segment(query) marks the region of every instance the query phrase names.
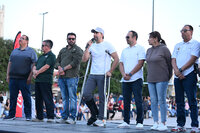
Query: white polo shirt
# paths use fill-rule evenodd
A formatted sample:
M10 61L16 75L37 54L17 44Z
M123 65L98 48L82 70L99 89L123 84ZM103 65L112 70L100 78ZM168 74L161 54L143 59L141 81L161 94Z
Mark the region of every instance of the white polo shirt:
M124 66L124 70L127 74L131 72L136 65L137 65L139 60L145 60L145 51L144 47L138 44L135 45L131 47L130 46L126 48L123 50L121 55L120 62L122 62ZM142 67L138 72L133 75L132 75L130 80L124 80L122 77L121 82L131 82L135 81L140 78L144 79L143 78L143 72Z
M104 41L98 44L94 43L93 43L89 49L90 52L92 57L92 62L91 67L90 74L99 75L103 75L110 70L111 62L111 56L109 55L105 52L106 50L111 54L117 51L115 49L110 43Z
M200 47L200 43L197 41L192 39L188 42L181 42L175 45L175 46L174 50L172 54L172 58L175 58L176 60L177 67L180 68L184 65L190 60L191 56L192 55L198 57L199 57ZM184 76L185 76L192 72L194 69L193 64L192 66L182 72ZM198 63L198 59L197 58L196 63ZM175 78L177 78L176 75Z

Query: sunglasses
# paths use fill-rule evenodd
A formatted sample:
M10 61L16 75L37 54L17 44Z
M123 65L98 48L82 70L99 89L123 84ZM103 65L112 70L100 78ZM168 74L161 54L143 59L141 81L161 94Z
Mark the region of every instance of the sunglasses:
M42 45L42 47L47 46L49 45Z
M68 38L68 40L73 40L74 42L75 38Z
M191 30L183 29L179 32L184 32L185 33L186 32Z
M27 40L25 38L21 37L20 40Z

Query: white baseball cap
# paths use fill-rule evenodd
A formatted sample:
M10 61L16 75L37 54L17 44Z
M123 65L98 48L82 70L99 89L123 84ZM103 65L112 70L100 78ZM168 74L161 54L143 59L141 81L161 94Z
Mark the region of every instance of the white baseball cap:
M92 33L99 32L103 34L104 36L104 30L101 28L97 27L96 29L92 29L91 31Z

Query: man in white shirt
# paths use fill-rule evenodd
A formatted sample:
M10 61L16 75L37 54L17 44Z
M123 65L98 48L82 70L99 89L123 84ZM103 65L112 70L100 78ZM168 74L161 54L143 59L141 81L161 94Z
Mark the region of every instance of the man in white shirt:
M92 29L91 32L94 33L94 37L95 43L93 43L91 39L87 44L86 50L85 50L82 61L85 62L90 58L90 55L92 58L92 62L91 67L90 74L86 83L83 94L83 99L86 103L91 112L91 116L86 125L103 126L104 110L104 80L105 74L110 77L112 73L118 64L119 60L117 53L113 46L109 43L104 41L104 30L98 27L96 29ZM96 87L98 88L99 96L99 110L98 110L93 98L93 91ZM111 62L111 56L114 60L111 67L110 68ZM110 55L107 54L109 53Z
M123 50L121 55L120 62L120 71L122 75L122 87L123 91L124 109L124 122L121 124L117 126L120 128L126 128L130 127L129 122L130 124L130 106L132 98L132 93L134 94L135 102L136 103L137 115L136 121L137 123L136 128L143 128L143 115L142 96L143 77L143 73L142 69L145 59L145 51L144 47L138 44L137 43L138 34L134 31L129 31L126 37L127 44L129 45L128 47Z
M183 40L183 41L175 45L175 47L172 56L172 65L174 70L175 76L174 81L175 89L175 93L177 108L177 127L174 128L170 131L174 132L178 132L186 130L184 126L186 121L185 108L185 100L184 102L185 97L184 92L186 93L191 112L190 116L192 121L191 125L192 127L192 131L190 132L194 133L199 132L198 127L199 124L198 119L198 111L196 97L197 85L196 87L197 81L197 75L194 69L194 65L195 61L197 64L199 56L200 45L198 41L192 39L193 29L194 28L190 25L186 25L182 28L181 32Z

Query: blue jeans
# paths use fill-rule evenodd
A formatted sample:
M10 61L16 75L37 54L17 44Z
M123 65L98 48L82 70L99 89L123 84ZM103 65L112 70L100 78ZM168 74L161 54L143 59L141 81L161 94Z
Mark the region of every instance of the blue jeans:
M26 117L27 118L31 118L31 110L32 112L31 105L31 100L30 85L27 85L27 80L21 79L12 79L12 77L9 81L10 98L10 105L9 116L14 117L16 112L17 97L20 89L23 97L24 103L24 110Z
M175 89L175 95L177 107L177 122L178 126L184 126L186 121L185 106L185 101L184 92L186 93L188 100L189 106L191 111L191 115L190 116L192 121L191 126L194 127L198 127L199 124L198 119L198 111L196 98L197 86L196 87L197 81L197 76L194 72L194 71L192 72L186 76L185 75L185 79L181 80L180 80L177 78L174 79Z
M142 87L143 83L142 79L138 79L138 80L131 82L123 82L122 85L123 92L124 108L124 121L129 124L130 122L130 106L132 98L132 92L134 95L136 105L137 113L137 117L136 119L137 123L141 123L142 125L143 121L143 117L144 117L143 111L142 100L143 102L142 97Z
M62 99L63 103L63 108L64 108L62 113L61 114L62 118L64 119L68 119L68 117L69 117L74 120L75 120L76 116L77 106L77 97L76 92L77 94L77 89L79 78L77 77L73 78L59 78L58 82L61 90Z
M148 87L150 95L151 101L151 108L153 116L154 122L158 122L159 121L158 118L158 104L160 107L161 117L161 121L162 123L166 122L167 111L166 96L167 92L168 82L157 82L155 83L148 83Z

